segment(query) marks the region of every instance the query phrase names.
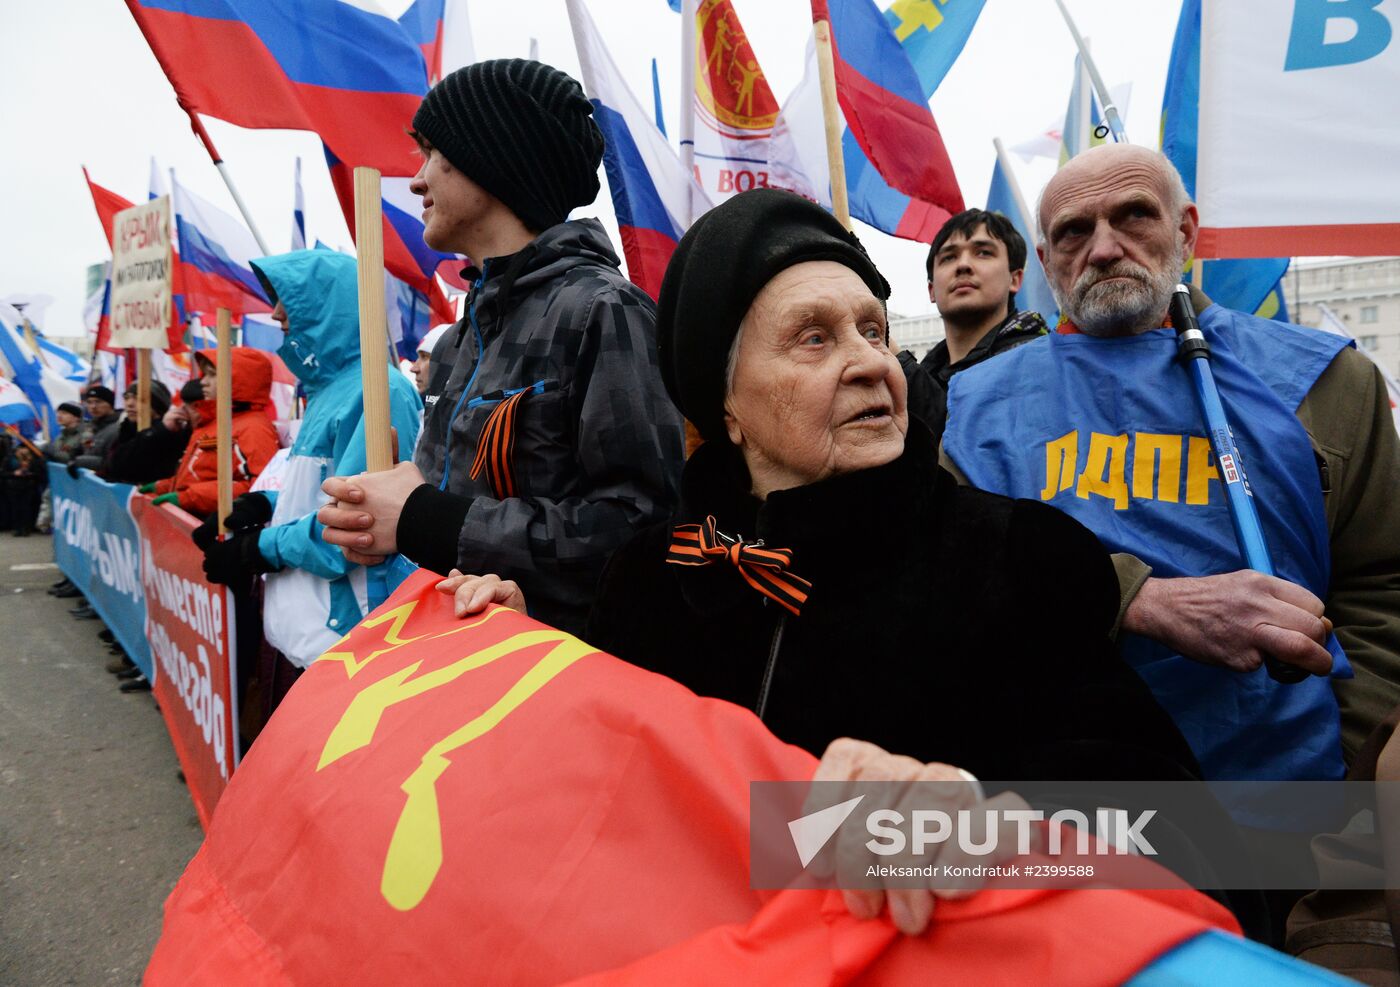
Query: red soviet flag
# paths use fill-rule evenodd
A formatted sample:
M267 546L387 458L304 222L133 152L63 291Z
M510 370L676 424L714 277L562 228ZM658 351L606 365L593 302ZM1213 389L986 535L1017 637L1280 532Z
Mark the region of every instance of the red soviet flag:
M833 891L754 892L748 882L750 781L807 779L816 765L811 755L776 740L748 710L696 696L677 684L597 652L576 639L504 609L459 621L430 573L419 573L303 676L255 744L221 798L206 840L167 902L163 932L145 977L148 984L555 984L592 976L594 983L927 983L932 970L945 982L1118 983L1172 946L1211 926L1234 928L1228 913L1196 892L987 890L965 901L940 902L930 934L901 938L886 920L855 921Z

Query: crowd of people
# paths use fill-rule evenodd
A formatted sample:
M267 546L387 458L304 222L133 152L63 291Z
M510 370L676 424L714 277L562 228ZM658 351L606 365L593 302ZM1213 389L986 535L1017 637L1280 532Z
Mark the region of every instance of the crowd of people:
M1168 159L1144 148L1110 144L1078 155L1053 177L1038 206L1039 242L1028 246L1004 216L974 209L951 218L933 240L925 274L947 338L920 361L889 338L886 280L854 236L817 205L784 190L745 191L697 219L671 258L657 303L628 281L601 224L568 215L596 198L603 139L577 82L540 62L498 59L458 69L429 91L413 120L428 247L473 258L465 318L425 337L410 381L391 374L398 466L366 473L354 259L325 250L300 251L254 262L286 337L280 352L308 399L297 438L280 457L268 406L267 359L238 347L228 369L201 355L201 373L144 433L115 415L110 390L89 388L87 426L69 409L50 456L125 479L200 516L214 512L210 379L232 374L237 498L222 541L211 516L197 533L208 577L262 603L265 712L309 663L390 594L415 565L439 573L461 616L502 603L707 695L752 708L777 737L822 757L821 777L856 780L942 778L955 769L991 779L1339 780L1400 699L1400 448L1379 371L1338 337L1225 309L1192 291L1278 574L1245 570L1223 497L1222 466L1213 459L1166 311L1195 243L1200 218ZM1279 944L1297 892L1227 899L1253 936ZM1030 248L1037 250L1060 308L1058 325L1014 306ZM901 931L916 935L929 925L933 892L889 891L888 910ZM1288 685L1261 671L1265 655L1310 674ZM867 917L887 906L884 897L848 892L850 910ZM1277 849L1288 834L1263 833L1256 842Z

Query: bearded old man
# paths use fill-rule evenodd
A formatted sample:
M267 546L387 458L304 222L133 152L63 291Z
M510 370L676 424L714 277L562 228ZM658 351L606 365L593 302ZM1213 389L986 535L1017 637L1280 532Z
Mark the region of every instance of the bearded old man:
M1192 297L1280 579L1244 570L1188 373L1176 359L1176 338L1166 319L1170 294L1195 246L1199 216L1168 159L1144 148L1112 144L1078 156L1051 180L1040 201L1040 256L1064 316L1056 332L956 377L950 392L944 463L981 489L1047 502L1085 523L1114 553L1123 593L1120 638L1124 654L1183 729L1208 779L1335 779L1400 695L1400 449L1378 369L1337 336L1222 309L1196 290ZM1315 674L1301 683L1282 686L1259 669L1265 652Z

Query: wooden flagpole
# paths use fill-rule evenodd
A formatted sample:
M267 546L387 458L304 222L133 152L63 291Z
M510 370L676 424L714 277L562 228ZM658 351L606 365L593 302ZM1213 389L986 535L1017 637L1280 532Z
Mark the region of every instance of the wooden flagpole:
M218 532L220 536L225 534L224 520L232 509L232 405L231 314L228 308L218 308L217 313L216 333L217 345L216 405L217 446L216 451L217 474Z
M36 333L31 322L27 316L22 315L22 323L26 341L37 357L42 367L48 368L49 364L41 346L38 341Z
M356 243L358 267L359 312L367 471L372 472L389 470L394 466L390 423L387 347L388 339L384 289L381 174L377 169L361 166L354 168Z
M143 431L150 427L151 361L151 351L145 348L137 349L137 425L139 430Z
M830 26L828 19L821 19L814 22L816 51L818 62L833 211L836 218L848 230L853 228L849 208L841 140L844 127L837 94Z

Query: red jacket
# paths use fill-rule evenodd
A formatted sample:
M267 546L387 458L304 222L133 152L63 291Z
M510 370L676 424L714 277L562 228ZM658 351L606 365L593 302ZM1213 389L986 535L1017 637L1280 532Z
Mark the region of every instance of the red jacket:
M264 352L246 347L235 347L230 351L233 365L232 396L234 403L246 405L246 410L236 410L232 418L233 496L248 492L253 481L279 449L278 435L269 414L272 367ZM193 405L202 423L193 432L180 464L173 477L158 481L155 488L157 494L176 492L182 509L197 515L209 515L217 510L216 401L207 399ZM199 358L216 365L216 351L201 351Z

